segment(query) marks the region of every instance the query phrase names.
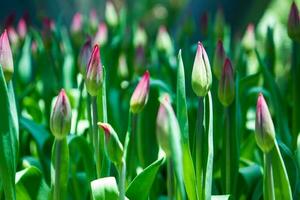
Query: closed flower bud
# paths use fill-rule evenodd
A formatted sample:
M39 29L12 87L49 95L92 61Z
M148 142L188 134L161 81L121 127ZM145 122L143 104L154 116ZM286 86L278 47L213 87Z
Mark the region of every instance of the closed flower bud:
M213 71L218 80L222 79L221 78L222 70L224 64L225 58L225 51L223 46L223 42L220 40L218 40L217 46L215 50L214 58L213 63Z
M170 146L169 141L169 134L170 130L169 119L168 113L164 104L161 103L158 112L156 122L156 135L158 143L167 156L171 154ZM163 101L168 104L170 104L170 98L168 94L164 94L163 98L162 96L162 101Z
M235 91L234 74L231 62L227 57L226 59L223 68L221 78L219 82L218 95L219 99L223 106L227 107L228 106L233 102L235 95Z
M275 142L275 131L271 116L268 107L262 94L260 93L258 97L257 103L256 114L255 128L256 132L255 136L257 144L264 153L267 153L271 151L274 146Z
M139 113L143 109L146 104L148 100L149 91L150 85L150 75L149 71L146 71L138 84L135 89L131 97L130 104L130 111L133 113Z
M147 41L147 36L146 32L142 26L138 26L137 30L135 32L133 40L134 47L142 46L144 47L146 45Z
M105 13L105 17L106 21L107 22L109 26L114 27L118 25L118 15L116 9L113 4L111 0L108 0L106 3Z
M83 22L82 15L80 13L76 13L73 17L71 25L71 33L75 34L81 31L82 30Z
M203 46L199 41L193 67L192 74L192 88L196 95L202 97L206 95L210 89L212 82L212 77L210 65L208 57L205 50Z
M221 39L221 41L224 37L224 35L225 21L223 11L221 8L219 8L216 13L214 27L214 32L215 36L217 39Z
M26 22L24 18L21 18L18 23L17 30L19 35L21 39L24 39L27 33L27 27Z
M106 44L108 37L108 33L106 24L103 22L99 24L98 29L93 42L94 45L98 44L98 45L102 46Z
M11 79L14 71L13 60L11 49L7 33L6 29L1 35L0 38L0 64L2 67L6 81L12 80Z
M7 33L10 41L12 45L12 47L14 47L18 46L19 41L19 37L14 27L11 26L7 28Z
M159 29L156 40L156 45L157 49L164 52L169 55L170 54L173 52L173 47L172 42L170 36L167 31L166 27L162 26Z
M91 40L89 37L86 42L84 44L80 51L80 53L78 59L79 70L80 72L83 76L84 77L86 77L86 73L88 64L91 54L92 51Z
M291 6L289 15L287 28L288 32L288 36L293 40L299 40L300 38L300 25L299 12L297 6L295 2L293 2Z
M255 28L253 24L249 24L246 30L246 32L242 40L242 44L246 51L249 51L254 50L255 46L256 46L255 35Z
M87 69L87 72L85 80L86 86L88 93L92 96L97 96L101 87L103 80L103 70L100 58L100 51L98 45L95 45L93 49L92 53L90 57Z
M50 119L50 127L51 131L55 138L60 140L61 139L65 138L70 131L72 114L71 108L68 97L67 96L64 90L65 89L62 89L59 94L56 100L56 102L52 111Z
M94 32L96 30L99 22L98 19L97 13L95 9L92 9L89 14L89 18L90 26Z
M107 152L110 160L117 165L119 165L122 163L123 153L123 147L120 141L119 140L118 136L114 129L112 128L110 124L106 123L103 123L99 122L98 125L100 127L104 130L105 135L105 139L107 147Z
M270 68L270 72L275 73L274 70L275 67L276 53L274 39L274 32L272 28L268 26L267 33L265 44L265 58L267 66L268 67Z

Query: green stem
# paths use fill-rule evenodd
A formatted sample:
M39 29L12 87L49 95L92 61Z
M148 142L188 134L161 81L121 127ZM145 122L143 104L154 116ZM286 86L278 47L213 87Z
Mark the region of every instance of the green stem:
M175 193L174 188L175 188L174 181L174 175L173 171L172 162L170 158L167 158L167 184L168 194L169 200L173 200L175 198L175 194L173 193Z
M77 109L78 113L75 126L75 134L79 134L77 133L78 125L81 115L82 111L83 92L84 84L84 79L82 79L79 87L80 93L79 101Z
M91 111L92 113L91 108L91 97L88 93L87 98L87 113L88 111L87 115L89 123L89 140L91 145L93 149L93 152L94 150L93 141L94 143L93 134L92 122Z
M263 185L264 191L264 199L267 200L275 200L274 182L273 179L272 161L272 151L270 152L265 154L264 157L265 161L264 162L264 187Z
M118 199L123 200L125 200L125 191L126 175L126 162L123 158L122 161L122 163L119 169L119 178L120 176L119 182L119 186L120 196L119 196L120 198Z
M225 158L230 162L230 154L231 154L230 149L230 112L227 107L225 110L225 121L226 125L225 132ZM225 188L226 194L230 193L231 189L231 174L230 172L231 168L230 164L226 164L225 167Z
M58 140L56 140L55 151L55 176L54 191L53 200L60 200L61 195L60 188L61 190L60 183L60 177L61 169L60 171L61 159L61 151L62 141Z
M299 125L300 117L300 104L299 106L300 98L299 88L300 84L299 83L300 73L298 57L299 44L295 41L293 41L292 58L292 65L291 69L292 77L293 86L292 84L293 94L293 102L292 127L292 146L294 151L297 147L297 137L300 130L300 123Z
M76 166L74 163L71 168L72 177L72 181L74 193L74 196L76 200L79 200L80 198L79 188L76 175Z
M97 174L97 178L100 178L101 176L101 165L100 152L99 137L97 124L98 118L97 101L97 96L93 96L92 99L92 119L93 133L93 137L94 141L93 141L95 153L96 168Z

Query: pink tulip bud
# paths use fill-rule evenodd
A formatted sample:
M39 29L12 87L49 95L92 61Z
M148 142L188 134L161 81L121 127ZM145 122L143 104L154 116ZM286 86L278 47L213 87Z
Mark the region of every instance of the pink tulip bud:
M160 26L157 36L156 41L156 45L157 49L164 52L169 55L170 54L173 52L173 46L171 38L165 26Z
M13 46L17 45L19 41L19 37L14 27L11 26L7 28L7 33L10 41L12 45Z
M89 18L91 28L94 30L96 30L99 22L98 23L98 18L97 13L95 9L92 9L90 12L89 16L90 20Z
M294 40L299 40L300 38L300 25L299 12L297 6L295 2L293 2L291 6L288 21L287 28L289 37Z
M150 85L150 75L149 71L146 71L135 89L130 101L130 109L132 113L139 113L143 109L146 104L148 100L149 91Z
M14 71L13 60L11 49L7 33L6 29L0 36L0 64L2 67L6 81L12 80L11 79Z
M71 25L71 33L77 33L81 31L82 29L83 22L82 17L83 16L79 13L75 13L75 15L73 17Z
M168 113L164 104L161 103L158 112L156 122L156 132L157 140L160 146L164 151L167 154L165 155L169 155L171 152L169 142L169 118ZM170 98L168 94L164 94L162 98L162 99L165 103L170 104Z
M88 64L92 51L91 39L89 37L86 42L84 44L80 51L80 53L78 59L79 70L83 77L86 77L86 73Z
M107 41L108 37L108 32L106 24L103 22L99 24L97 33L96 33L93 43L94 45L97 44L101 46L105 45Z
M194 62L192 73L192 88L196 95L202 97L206 95L210 89L212 82L212 77L210 65L208 57L204 48L200 41L199 43L198 41L198 46Z
M27 33L27 27L26 22L24 18L21 18L18 23L17 27L18 33L21 39L24 39Z
M71 125L72 112L68 97L67 96L64 90L65 89L62 89L59 94L56 100L56 102L52 111L50 119L50 128L52 132L56 139L61 139L65 138L70 131Z
M250 51L254 49L256 45L255 32L255 28L253 24L249 24L247 27L245 34L242 40L242 44L246 51Z
M275 142L275 131L271 116L268 107L262 94L260 93L258 97L257 103L256 114L255 128L256 132L255 137L258 145L264 153L267 153L271 151L274 146Z
M220 101L223 105L227 107L228 106L233 102L235 95L235 91L234 74L231 62L227 57L226 59L223 68L223 69L220 81L219 80L218 96Z
M99 47L98 45L94 45L92 53L90 57L87 69L87 72L85 80L86 86L88 93L92 96L97 96L101 87L103 80L103 70L100 57L100 52Z
M98 126L102 128L105 134L105 138L107 146L107 152L109 157L111 161L118 165L122 163L123 153L123 147L119 139L117 134L110 124L106 123L102 123L100 122L99 121Z
M220 40L218 40L217 46L215 50L214 58L213 63L213 71L218 80L222 79L221 78L222 71L226 55L225 56L225 51L223 46L223 42Z

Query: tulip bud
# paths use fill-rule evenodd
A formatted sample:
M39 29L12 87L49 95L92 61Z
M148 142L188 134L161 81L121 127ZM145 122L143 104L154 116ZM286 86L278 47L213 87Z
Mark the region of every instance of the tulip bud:
M97 33L96 33L93 43L94 45L99 44L97 45L104 46L102 45L106 44L108 36L108 33L106 24L103 22L99 24Z
M100 58L100 51L98 45L95 45L93 49L92 53L90 57L87 69L87 72L85 80L86 86L88 93L92 96L97 96L101 87L103 80L103 70Z
M118 25L118 15L116 10L111 0L108 0L106 3L105 14L105 18L109 26L114 27Z
M83 22L82 17L83 16L79 13L76 13L73 17L71 25L71 33L75 34L81 31L82 29Z
M293 2L291 6L289 15L287 28L288 32L288 36L293 40L299 40L300 38L300 25L299 12L297 6L295 2Z
M255 136L257 144L264 153L267 153L271 151L274 146L275 142L275 131L271 116L269 112L268 107L262 94L260 93L258 97L257 103L256 114L255 128L256 132Z
M89 14L89 18L90 26L94 32L96 30L99 22L98 19L97 13L95 9L92 9Z
M208 12L205 12L201 15L200 20L200 27L201 35L206 38L208 36L209 26L209 19Z
M192 73L192 88L194 92L195 92L197 96L202 96L202 97L206 95L210 89L212 82L212 77L210 65L208 57L205 50L203 46L200 42L198 42L198 46L194 62Z
M86 77L86 73L88 64L91 54L92 51L91 40L89 37L86 42L84 44L80 51L80 53L78 59L79 70L80 72L83 76L84 77Z
M169 55L170 54L173 52L173 47L172 42L170 36L167 31L166 27L162 26L159 29L156 40L156 45L157 49L164 52Z
M18 33L21 39L24 39L27 33L27 27L26 22L24 18L21 18L18 23L17 29L18 31Z
M221 78L219 82L218 95L219 99L223 106L227 107L228 106L233 102L235 95L235 94L234 74L231 62L227 57L226 59L223 68Z
M67 96L64 90L65 89L62 89L59 94L56 100L56 102L52 111L50 119L50 128L52 132L56 139L61 139L65 138L70 131L72 114L71 108L68 97Z
M117 71L119 76L123 79L127 77L128 77L128 68L125 54L123 53L121 54L120 55L118 65L118 71Z
M130 111L133 113L139 113L143 109L146 104L148 100L149 91L150 83L150 75L149 71L146 71L135 89L132 95L130 102Z
M223 10L220 8L219 8L216 13L215 19L214 28L215 37L218 39L223 39L224 37L224 33L225 21L223 13Z
M11 49L6 29L1 35L0 38L0 64L2 67L4 74L5 78L7 82L11 80L14 71L13 60Z
M106 123L103 123L99 122L98 125L100 127L104 130L106 143L107 145L107 152L110 160L117 165L119 165L122 163L123 153L123 147L119 139L117 134L110 124Z
M147 42L147 35L145 30L140 25L135 32L133 40L134 47L145 46Z
M249 24L246 30L246 32L242 40L242 44L246 51L249 51L254 50L255 46L256 46L255 35L255 28L253 24Z
M17 46L19 41L19 37L15 29L13 29L15 28L11 26L7 28L7 33L10 41L12 45L12 47L13 47Z
M274 74L275 63L276 57L275 45L274 40L274 32L272 28L268 26L267 33L265 44L265 58L267 66L270 68L270 72L272 72Z
M225 52L222 41L220 40L218 40L217 46L215 50L214 58L213 63L213 71L218 80L220 80L225 59Z
M164 104L161 103L158 112L156 122L156 134L158 143L162 149L163 149L167 156L171 153L169 141L169 131L170 133L169 126L169 122L168 113ZM166 102L164 103L170 104L170 98L168 94L164 94L163 98L162 96L162 101Z

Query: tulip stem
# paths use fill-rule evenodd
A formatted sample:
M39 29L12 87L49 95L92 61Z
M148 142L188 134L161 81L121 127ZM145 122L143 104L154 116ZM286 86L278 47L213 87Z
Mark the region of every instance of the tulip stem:
M126 162L123 157L122 162L122 163L119 168L119 189L120 193L119 198L120 200L124 200L125 198L125 191L126 175Z
M172 162L170 158L167 158L167 184L168 194L168 198L171 200L175 199L174 190L175 186L174 183L174 175L173 171Z
M264 178L264 184L263 188L264 192L264 199L269 200L274 200L275 198L274 184L273 179L272 161L272 151L268 153L265 153L264 158L264 175L263 180Z
M88 93L87 95L87 113L88 111L87 115L89 123L89 140L91 147L92 145L93 151L94 151L93 141L94 143L93 136L92 122L91 111L91 97Z
M293 85L292 87L293 91L293 103L292 126L292 148L294 151L297 147L297 137L300 130L300 122L299 124L300 118L300 108L299 104L300 100L299 86L300 86L299 82L300 74L299 63L298 56L299 44L295 41L293 41L292 56L292 65L291 69Z
M92 96L92 118L93 134L95 155L96 167L97 174L97 178L100 178L101 176L101 165L100 154L99 137L97 124L98 118L97 100L97 96Z
M82 79L79 86L80 94L78 106L77 111L78 109L78 111L75 127L75 134L79 135L78 134L77 132L78 128L78 124L81 116L82 110L82 106L83 94L82 96L83 92L84 84L84 79Z

